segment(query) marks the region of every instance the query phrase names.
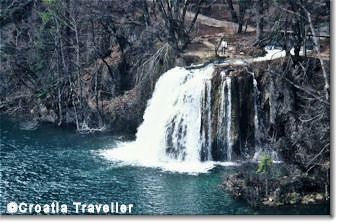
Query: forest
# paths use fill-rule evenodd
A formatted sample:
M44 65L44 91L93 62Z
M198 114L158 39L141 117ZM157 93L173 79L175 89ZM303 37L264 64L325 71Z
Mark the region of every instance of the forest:
M211 64L233 61L226 69L221 67L214 72L220 73L223 69L232 76L231 89L225 84L223 90L231 90L232 101L231 121L233 151L224 155L220 144L228 143L217 139L223 131L205 128L207 124L218 122L215 112L219 113L218 95L214 92L220 89L221 80L214 77L210 91L203 94L210 97L209 108L212 112L208 118L203 110L201 131L211 135L207 140L213 151L203 151L201 159L212 160L252 159L254 152L246 147L262 144L273 149L287 165L288 177L267 179L270 172L266 169L272 154L263 156L257 174L246 176L245 163L241 172L229 176L222 184L235 198L243 198L253 206L261 204L269 206L304 203L321 203L330 199L330 0L322 0L123 0L2 0L0 18L1 35L0 46L0 113L37 124L47 122L62 128L70 128L81 134L103 132L134 135L144 120L144 113L154 92L159 78L166 72L177 66L192 70ZM274 60L235 65L233 62L266 56L268 49L284 51L284 56ZM180 143L174 147L174 140L168 135L167 152L175 158L180 158ZM260 93L255 102L256 107L244 105L244 101L253 103L254 89ZM249 85L254 79L246 78L247 73L254 73L256 80L256 89ZM178 122L168 126L167 134L175 132ZM223 53L221 44L224 40L228 45ZM253 113L255 108L260 113L254 121ZM259 127L253 127L258 119ZM255 133L254 140L251 135Z

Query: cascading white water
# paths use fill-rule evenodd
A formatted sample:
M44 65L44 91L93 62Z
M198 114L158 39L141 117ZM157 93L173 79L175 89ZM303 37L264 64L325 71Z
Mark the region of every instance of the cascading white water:
M259 124L258 115L258 111L257 107L258 107L257 101L258 93L257 82L255 78L255 74L253 72L252 74L253 78L254 100L254 133L255 149L255 153L253 159L258 161L260 154L261 156L262 150L259 143Z
M254 72L248 72L252 75L253 79L254 100L254 133L255 149L255 153L253 158L254 160L258 160L260 157L262 153L262 147L261 147L259 142L260 140L260 132L258 114L258 97L259 93L257 85L257 83Z
M258 143L259 141L259 128L258 111L258 96L259 92L257 86L257 82L255 78L255 74L252 72L253 81L254 97L254 135L255 143Z
M211 79L205 81L205 85L203 93L202 102L203 104L201 108L203 109L204 107L206 110L207 118L205 122L207 122L207 132L203 127L202 132L202 141L204 148L205 146L207 157L206 155L205 160L207 160L211 161L212 159L211 149L212 143L212 113L211 96L211 92L212 86Z
M260 143L260 128L258 114L258 101L259 91L257 86L257 82L255 77L255 73L253 72L248 72L252 75L253 79L254 99L254 133L255 149L255 153L253 159L254 160L260 160L262 154L266 154L270 156L274 163L279 162L280 162L277 152L271 149L263 150Z
M231 127L232 123L231 118L231 111L232 107L231 100L231 79L230 77L226 77L225 82L226 80L227 90L227 103L228 103L226 107L227 119L227 129L226 133L227 149L227 160L230 161L232 160L232 146Z
M255 149L255 153L253 158L254 160L258 160L262 152L262 149L259 143L260 139L260 131L258 115L258 101L259 91L257 86L257 82L255 77L255 73L254 72L250 72L247 70L248 73L252 75L253 81L253 87L254 105L254 133Z
M226 102L225 99L225 86L226 88L225 75L226 75L224 71L223 71L220 73L221 77L221 86L220 88L221 92L220 96L221 100L221 103L219 111L218 122L218 128L221 128L223 120L224 116L225 118L224 112L225 108L224 110L225 102Z
M203 68L196 67L192 70L178 67L172 69L163 74L156 83L152 98L148 101L148 105L145 111L143 123L138 128L135 141L117 144L117 148L104 150L100 152L102 156L115 162L128 165L137 165L153 167L159 167L165 170L194 173L206 172L215 165L211 160L214 151L215 160L224 160L231 161L232 157L234 141L232 137L232 77L226 75L224 71L221 74L221 82L220 89L216 86L212 86L212 79L215 67L211 64ZM258 104L257 100L258 92L257 83L253 72L254 99L254 122L255 153L254 158L260 155L262 148L256 145L259 140L259 131ZM275 59L273 54L267 50L267 55L249 60L235 59L224 63L223 65L234 64L238 62L242 64L254 62L265 61ZM221 90L221 104L219 108L214 109L219 112L216 118L218 122L213 122L212 117L212 96L219 89ZM233 165L232 162L218 162L215 164L226 165ZM215 147L213 151L212 136L214 134L216 138ZM215 99L214 106L217 106L217 99ZM213 123L216 127L214 132ZM218 89L213 91L212 87Z
M255 136L253 137L255 137L255 141L258 141L259 137L258 139L259 127L258 113L257 106L258 108L257 101L258 91L257 86L257 82L254 76L253 75L254 80L253 78L254 92L254 126L255 128L254 132Z
M210 80L214 71L214 65L209 65L202 69L188 70L178 67L172 69L162 75L156 84L154 92L152 97L149 101L144 114L144 120L137 131L136 140L133 142L119 144L117 149L104 150L101 154L108 159L116 161L122 161L127 164L132 164L155 167L160 167L167 170L187 172L199 172L206 171L214 165L212 163L200 161L200 155L203 137L200 133L201 121L201 108L202 94L206 83L207 89L207 96L206 100L210 108L211 92ZM210 130L208 130L208 141L210 144ZM209 112L208 119L212 119ZM208 127L211 128L211 120Z

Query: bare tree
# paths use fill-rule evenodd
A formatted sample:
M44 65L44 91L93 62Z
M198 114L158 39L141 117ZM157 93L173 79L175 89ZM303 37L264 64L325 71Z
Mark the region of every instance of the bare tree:
M249 7L250 3L251 5L252 0L239 0L237 1L238 7L238 12L235 11L234 5L232 0L226 0L228 7L231 13L231 15L233 22L238 23L238 28L237 32L239 33L243 32L243 28L245 21L246 23L245 18L246 12Z
M160 18L159 22L163 21L162 30L165 34L164 38L165 38L170 45L175 49L179 51L183 51L191 40L191 33L192 33L202 6L203 6L206 1L204 0L198 0L197 3L193 3L193 1L189 0L184 1L164 0L156 0L155 4L158 9L160 13ZM192 9L196 10L192 13Z
M263 20L264 4L264 0L257 0L255 4L256 4L256 41L258 42L262 40L263 36L264 18Z
M231 13L231 15L233 22L239 23L238 22L238 17L236 12L234 8L233 1L231 0L226 0L228 7Z
M329 100L329 88L330 88L329 84L329 80L328 76L323 59L322 59L320 50L319 37L317 36L321 35L319 33L317 34L314 27L312 20L312 16L311 14L303 4L301 4L302 9L305 11L307 18L309 24L310 30L313 36L314 46L314 48L320 61L321 66L323 74L325 84L324 87L326 100Z

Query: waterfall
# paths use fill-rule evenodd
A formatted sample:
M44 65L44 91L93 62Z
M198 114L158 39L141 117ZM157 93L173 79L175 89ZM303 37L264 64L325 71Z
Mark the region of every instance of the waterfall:
M206 114L204 117L204 122L206 122L206 126L202 128L202 149L203 147L202 154L202 160L212 160L211 148L212 144L212 114L211 93L212 86L211 82L211 79L205 81L205 84L202 99L202 104L201 108Z
M259 139L260 141L259 134L259 127L258 110L258 98L259 92L257 86L257 82L255 78L255 75L252 71L253 80L254 98L254 131L255 145L256 143L258 147L259 145ZM256 148L256 145L255 146Z
M258 160L260 159L262 154L266 154L270 156L274 163L275 162L280 162L280 160L276 151L269 147L265 147L264 150L261 146L260 137L261 137L260 132L260 128L258 114L258 97L260 92L259 91L257 85L257 83L254 72L249 72L252 76L253 77L254 101L254 133L255 149L255 153L253 159L254 160Z
M203 68L189 69L178 67L172 69L163 74L157 82L151 99L149 100L143 117L144 122L137 128L136 141L117 144L117 148L101 151L101 155L117 163L154 167L158 167L165 170L185 172L204 172L213 167L216 161L221 161L221 165L231 163L227 161L251 159L254 154L259 156L261 150L259 142L258 93L257 82L252 72L253 79L246 73L231 73L232 69L218 73L213 64L209 64ZM254 129L254 138L251 136Z
M209 80L210 81L206 81L207 91L207 98L208 116L208 150L208 160L212 160L211 152L212 138L212 127L211 110L211 81Z
M231 128L232 122L231 117L232 113L231 112L232 107L231 100L231 79L230 77L226 77L225 82L226 80L227 90L227 104L226 108L227 120L226 126L227 125L226 135L227 147L227 158L230 162L232 159L232 145Z
M218 159L229 161L233 160L232 159L233 146L232 135L232 117L231 119L232 113L232 92L231 94L232 86L232 81L227 69L227 71L220 72L221 80L220 78L221 83L218 89L219 91L219 97L220 101L218 114L217 131L217 135L218 146L217 150Z
M219 74L221 75L221 79L220 96L221 102L219 111L218 122L218 128L221 128L222 126L224 116L225 118L224 113L226 100L225 95L225 86L226 88L225 80L225 75L226 75L224 71L223 71Z
M157 82L152 97L148 102L144 115L144 120L137 130L136 140L132 142L118 144L118 148L104 150L101 154L106 158L115 161L121 161L127 164L155 167L176 171L206 171L214 164L201 162L202 141L207 138L207 150L208 156L206 160L211 160L210 148L211 140L211 84L210 80L214 72L214 65L209 65L203 68L190 70L179 67L173 68L162 75ZM208 108L207 114L208 129L204 138L201 133L202 117L201 102L204 98ZM202 98L205 91L206 97Z
M258 160L262 152L262 150L260 142L260 131L258 113L258 101L259 91L257 85L257 81L255 77L255 73L254 72L250 72L246 69L247 72L252 75L253 81L253 87L254 105L254 133L255 149L255 153L253 158L254 160Z

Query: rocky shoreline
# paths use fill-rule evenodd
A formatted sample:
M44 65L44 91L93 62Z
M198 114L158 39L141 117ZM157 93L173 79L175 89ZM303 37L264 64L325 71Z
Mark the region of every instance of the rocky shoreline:
M236 173L228 176L224 181L222 185L223 189L230 193L234 199L243 200L247 202L252 208L271 207L275 207L295 205L327 204L329 204L330 198L329 194L330 186L328 178L327 178L329 171L327 170L326 175L316 176L312 176L302 173L293 165L277 164L272 171L273 176L267 177L260 175L253 170L257 167L257 163L250 163L241 165L240 173Z

